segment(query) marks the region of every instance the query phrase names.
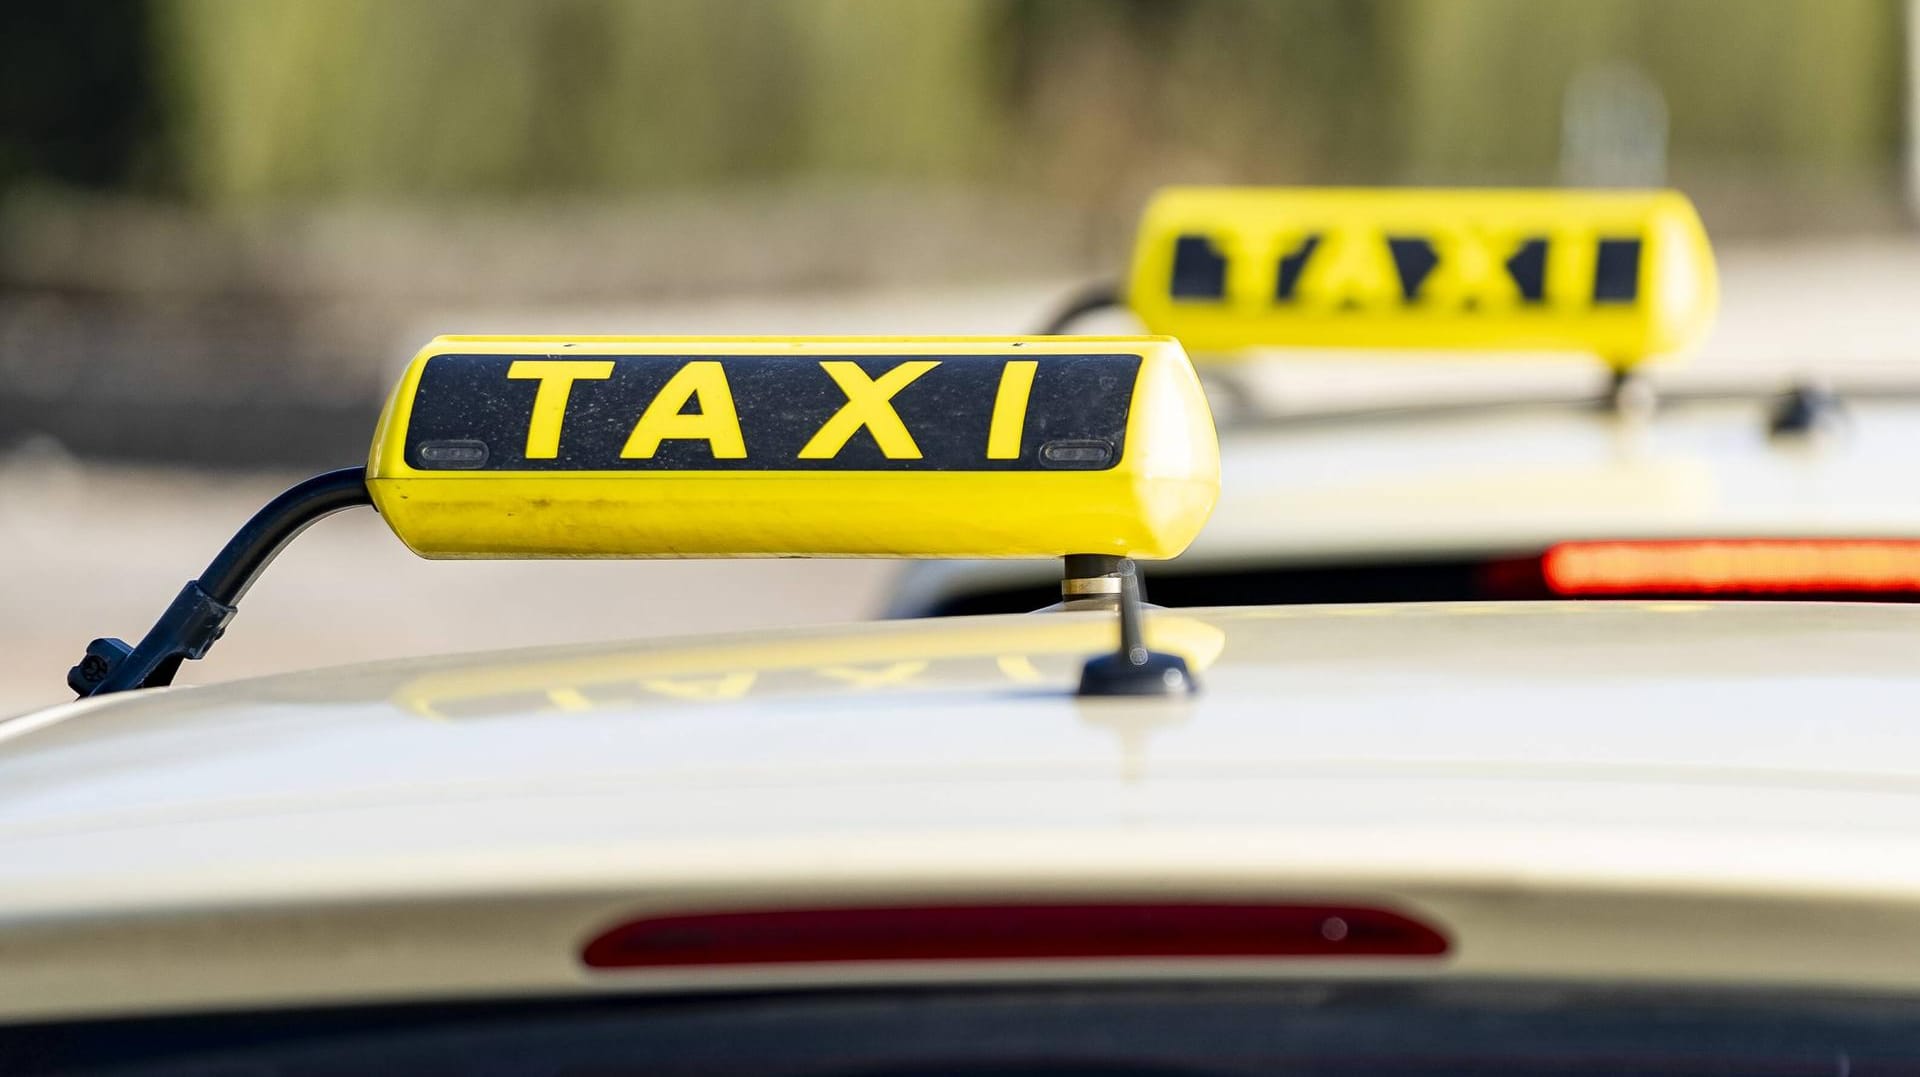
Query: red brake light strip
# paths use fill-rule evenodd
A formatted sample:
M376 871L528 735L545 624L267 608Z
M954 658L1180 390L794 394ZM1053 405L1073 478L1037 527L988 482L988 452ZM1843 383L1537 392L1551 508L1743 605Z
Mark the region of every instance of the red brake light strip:
M1438 930L1398 913L1376 908L1325 905L1185 903L1154 904L1092 903L859 907L693 914L643 919L613 927L585 945L582 961L591 968L643 968L839 962L1136 958L1256 958L1425 957L1446 954L1450 943Z
M1699 594L1752 594L1920 592L1920 541L1860 539L1726 539L1718 540L1571 542L1553 546L1541 559L1541 570L1548 589L1557 595Z

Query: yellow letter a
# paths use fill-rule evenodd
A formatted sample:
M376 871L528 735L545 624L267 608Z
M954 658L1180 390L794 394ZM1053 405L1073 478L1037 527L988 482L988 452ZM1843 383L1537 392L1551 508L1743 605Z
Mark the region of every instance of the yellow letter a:
M747 456L735 406L721 362L704 360L687 362L667 382L640 417L622 451L622 458L653 458L663 440L699 439L708 441L713 459L742 459ZM694 413L681 413L689 401L698 398L700 410Z

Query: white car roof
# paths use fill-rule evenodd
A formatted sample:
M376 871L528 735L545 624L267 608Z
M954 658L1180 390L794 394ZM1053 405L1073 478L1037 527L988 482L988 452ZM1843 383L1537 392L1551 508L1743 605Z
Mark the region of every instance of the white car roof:
M1189 653L1204 689L1190 700L1089 700L1069 692L1082 656L1109 645L1113 624L1101 614L1037 614L408 661L101 698L0 722L0 945L13 971L0 981L0 1016L229 1001L591 987L576 962L583 932L640 909L891 900L949 894L1278 893L1386 900L1433 916L1463 938L1450 969L1499 974L1577 972L1920 985L1920 966L1888 937L1920 938L1920 721L1920 610L1885 605L1539 604L1255 608L1155 613L1151 643ZM1767 922L1810 932L1754 943ZM1701 901L1722 910L1701 928ZM164 975L185 960L201 975Z

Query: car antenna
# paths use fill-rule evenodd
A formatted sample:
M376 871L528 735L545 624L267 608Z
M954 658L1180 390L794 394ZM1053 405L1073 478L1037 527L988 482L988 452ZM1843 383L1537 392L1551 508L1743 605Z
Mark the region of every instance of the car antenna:
M1118 606L1120 637L1118 651L1089 659L1084 667L1077 692L1079 696L1173 696L1195 694L1199 688L1185 660L1177 655L1150 651L1145 644L1143 630L1143 601L1136 564L1130 559L1120 559L1115 569L1120 585Z

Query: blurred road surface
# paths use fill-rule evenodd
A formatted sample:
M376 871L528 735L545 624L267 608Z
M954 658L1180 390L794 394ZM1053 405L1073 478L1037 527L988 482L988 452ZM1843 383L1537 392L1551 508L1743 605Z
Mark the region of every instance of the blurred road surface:
M189 663L182 681L220 680L292 668L402 655L854 619L878 609L893 564L855 561L603 562L422 562L401 548L369 512L326 520L298 540L249 596L231 632L205 663ZM76 463L54 446L28 446L0 462L0 715L67 698L63 673L96 634L138 638L169 599L252 511L299 475L219 475ZM1919 241L1741 248L1722 254L1724 303L1719 330L1686 376L1776 379L1817 371L1920 383ZM437 332L868 333L1002 333L1029 330L1075 282L1044 280L984 289L744 299L627 309L423 310L415 339L396 343L391 362L396 373L413 346ZM1262 369L1257 392L1287 406L1353 405L1380 399L1512 391L1575 391L1595 383L1593 367L1580 361L1376 363L1320 356ZM1130 329L1124 316L1088 322L1089 331Z

